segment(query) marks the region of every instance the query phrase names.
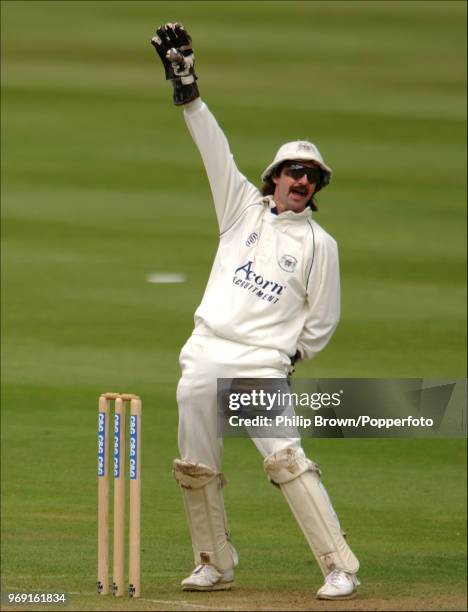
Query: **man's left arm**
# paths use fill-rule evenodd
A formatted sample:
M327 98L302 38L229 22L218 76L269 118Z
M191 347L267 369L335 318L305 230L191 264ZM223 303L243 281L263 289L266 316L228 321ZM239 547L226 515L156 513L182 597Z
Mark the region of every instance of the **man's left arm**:
M329 341L338 324L340 316L340 285L338 247L336 241L324 232L316 236L315 251L312 265L307 282L307 304L308 310L303 329L298 340L297 349L300 353L299 360L311 359L323 349Z

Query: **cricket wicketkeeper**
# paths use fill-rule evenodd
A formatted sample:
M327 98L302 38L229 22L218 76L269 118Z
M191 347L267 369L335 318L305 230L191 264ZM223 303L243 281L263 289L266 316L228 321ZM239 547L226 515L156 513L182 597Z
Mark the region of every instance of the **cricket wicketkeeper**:
M290 142L282 145L262 175L263 186L261 191L240 173L233 159L226 137L199 94L191 37L180 23L170 23L159 28L151 41L163 63L166 78L172 82L174 104L183 106L184 118L203 159L212 192L220 234L219 246L202 301L195 314L195 329L179 354L182 373L177 390L179 413L179 447L181 458L174 461L174 475L181 488L191 536L196 568L182 583L183 589L200 591L227 590L232 587L238 558L227 527L222 488L225 481L221 472L223 442L217 432L217 378L286 378L296 360L310 360L327 345L339 321L340 295L338 252L336 242L311 216L316 208L315 195L329 183L332 172L315 145L307 141ZM348 545L321 479L319 467L305 455L299 438L263 438L253 440L264 459L264 466L269 479L281 489L326 580L316 595L321 599L346 599L355 596L359 562Z

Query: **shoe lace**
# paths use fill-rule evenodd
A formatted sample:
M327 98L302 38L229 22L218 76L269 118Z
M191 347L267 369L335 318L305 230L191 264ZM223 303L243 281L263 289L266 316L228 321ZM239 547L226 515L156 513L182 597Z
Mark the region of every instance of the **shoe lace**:
M341 581L343 573L341 570L334 570L326 577L326 581L331 584L334 585L338 584Z
M200 574L205 572L210 572L210 568L212 569L216 569L212 566L208 564L200 564L196 566L192 573L193 574Z

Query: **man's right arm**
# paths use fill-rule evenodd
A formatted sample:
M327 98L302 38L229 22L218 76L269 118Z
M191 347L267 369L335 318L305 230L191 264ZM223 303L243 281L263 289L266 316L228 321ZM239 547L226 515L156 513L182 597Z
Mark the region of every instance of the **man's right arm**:
M226 138L213 115L199 96L194 67L194 56L190 37L181 24L168 24L159 28L151 41L163 63L167 79L172 81L174 92L173 100L176 105L183 105L186 124L200 152L209 180L221 234L229 229L245 208L261 196L259 190L240 173L235 163Z
M187 126L200 152L206 170L212 193L221 234L229 229L245 208L261 197L259 190L238 170L229 147L227 139L214 117L204 102L199 98L184 107L184 115Z

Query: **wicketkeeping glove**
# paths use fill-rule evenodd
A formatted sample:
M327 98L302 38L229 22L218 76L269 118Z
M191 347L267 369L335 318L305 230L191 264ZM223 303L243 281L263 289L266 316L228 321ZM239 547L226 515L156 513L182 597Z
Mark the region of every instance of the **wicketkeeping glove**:
M194 70L194 56L191 38L188 33L180 23L169 23L156 29L156 35L151 39L151 43L155 48L163 64L165 71L166 79L171 80L174 88L173 98L175 105L181 105L196 99L200 95L196 81L197 77Z

